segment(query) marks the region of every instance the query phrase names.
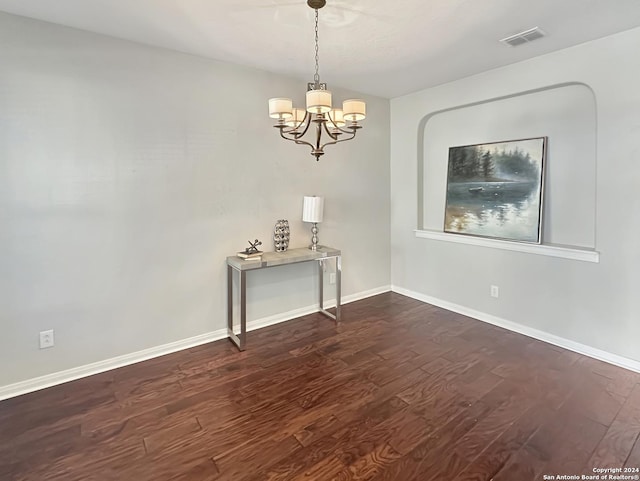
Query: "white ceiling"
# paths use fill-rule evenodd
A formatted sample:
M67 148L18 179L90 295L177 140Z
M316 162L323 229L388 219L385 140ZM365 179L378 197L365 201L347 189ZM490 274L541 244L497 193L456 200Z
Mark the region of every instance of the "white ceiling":
M320 12L320 75L323 82L383 97L394 97L629 29L640 25L640 0L327 0L327 4ZM301 0L0 0L0 10L126 39L285 74L309 81L313 78L313 11ZM537 25L549 36L529 44L514 48L501 44L497 40Z

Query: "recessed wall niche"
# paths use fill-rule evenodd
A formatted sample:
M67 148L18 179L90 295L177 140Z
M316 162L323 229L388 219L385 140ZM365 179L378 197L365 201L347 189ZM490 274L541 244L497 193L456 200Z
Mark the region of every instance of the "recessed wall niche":
M448 155L449 147L545 136L548 138L543 201L542 244L570 246L585 249L595 249L597 160L596 155L596 100L592 89L580 82L547 87L434 112L424 117L419 125L423 132L420 137L418 179L418 230L442 232L444 220Z

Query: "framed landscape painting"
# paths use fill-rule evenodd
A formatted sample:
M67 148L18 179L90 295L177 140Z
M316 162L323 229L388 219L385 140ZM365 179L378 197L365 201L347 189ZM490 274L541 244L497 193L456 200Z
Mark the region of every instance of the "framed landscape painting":
M541 243L541 219L543 195L544 169L547 137L536 138L454 147L449 148L446 204L444 232L531 243Z

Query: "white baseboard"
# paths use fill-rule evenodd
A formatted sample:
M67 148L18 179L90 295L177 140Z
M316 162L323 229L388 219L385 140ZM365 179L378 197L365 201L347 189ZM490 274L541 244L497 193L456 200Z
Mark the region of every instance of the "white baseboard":
M424 302L454 312L527 336L604 362L636 372L640 373L640 362L586 345L542 331L469 308L446 301L396 286L391 286L392 291Z
M0 401L85 377L165 355L207 343L226 338L228 330L225 328L185 339L105 360L85 365L0 387ZM314 305L259 319L247 323L247 330L251 331L313 313L317 311L317 306ZM342 305L382 293L390 291L391 287L387 285L377 288L346 296L341 299ZM325 307L335 307L335 301L328 300Z
M0 401L78 379L154 358L217 340L227 337L227 329L225 328L197 336L135 352L85 365L0 387Z

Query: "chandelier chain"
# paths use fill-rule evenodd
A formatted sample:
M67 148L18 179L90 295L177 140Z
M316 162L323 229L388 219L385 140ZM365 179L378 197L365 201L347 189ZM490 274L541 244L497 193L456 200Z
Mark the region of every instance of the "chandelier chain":
M318 89L320 84L319 69L319 56L318 37L319 39L318 32L318 9L315 9L315 69L314 80L315 88Z

